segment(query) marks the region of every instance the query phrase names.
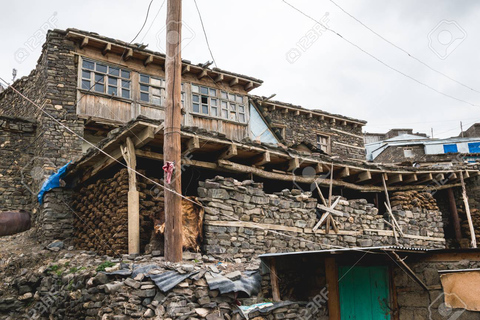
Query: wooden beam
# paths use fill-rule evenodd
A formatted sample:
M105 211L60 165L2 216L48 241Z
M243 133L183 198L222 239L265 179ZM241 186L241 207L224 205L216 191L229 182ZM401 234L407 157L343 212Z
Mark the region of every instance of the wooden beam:
M473 248L477 248L476 236L475 233L471 215L470 210L467 193L466 191L466 187L464 182L463 173L464 172L460 171L460 176L462 188L462 196L464 204L470 232L471 238L471 245Z
M324 171L323 165L319 163L317 163L314 165L315 171L316 174L323 173Z
M310 119L314 118L313 117L313 113L310 112L310 114L309 112L307 117Z
M111 51L111 43L107 43L102 51L102 55L104 55L104 56Z
M182 157L184 157L193 151L198 149L200 148L200 144L198 136L195 136L188 140L186 148L182 153Z
M290 159L289 162L287 171L290 172L298 168L299 168L300 165L299 158L295 158L297 157Z
M216 84L218 82L223 82L224 78L224 75L222 74L218 74L216 78L215 79Z
M197 79L201 79L206 76L208 75L208 71L207 69L203 69L201 73L199 75L198 73Z
M406 183L412 183L418 181L418 179L417 174L404 174L403 177L403 181Z
M190 73L190 65L184 65L183 69L182 70L182 74Z
M239 79L240 78L236 77L230 81L229 84L231 86L237 85L239 83Z
M427 286L405 262L404 259L400 258L396 252L391 250L391 254L395 257L393 258L398 262L401 269L402 269L414 279L422 288L428 292L430 290ZM388 255L390 255L390 253L384 252Z
M224 159L226 160L236 156L237 154L237 147L235 144L231 144L218 158L219 159Z
M128 201L128 254L140 254L140 218L139 193L136 187L137 183L135 169L136 171L136 157L134 144L129 136L127 137L125 146L120 146L122 154L128 167L128 178L129 182Z
M350 172L349 167L345 167L339 170L339 171L335 173L336 178L344 178L350 176Z
M372 177L371 172L367 170L367 171L362 172L358 174L356 181L358 184L358 182L362 182L367 181L372 179Z
M252 158L252 165L257 166L261 166L271 161L270 152L268 151L265 152Z
M389 180L388 178L389 184L391 184L398 183L403 181L403 177L401 173L397 173L393 174L389 174Z
M461 230L460 221L458 214L457 207L452 187L446 190L448 195L449 201L451 218L452 220L455 234L455 238L459 244L462 238Z
M329 320L340 320L340 311L338 275L338 268L334 257L326 257L325 260L325 268L326 282L328 290L328 302Z
M124 55L124 60L127 61L133 57L133 50L134 49L131 48L127 49L127 52L125 56Z
M272 297L274 302L278 302L281 301L279 283L279 279L276 266L276 262L275 258L270 258L270 278L272 290Z
M144 64L144 66L147 66L153 62L153 55L147 55L149 56L145 59Z
M86 46L87 46L89 42L89 38L88 37L84 37L81 44L80 45L80 49L82 49Z
M247 83L248 84L244 86L244 90L248 91L249 90L253 89L253 85L254 86L252 81L251 81Z
M296 110L294 114L296 115L294 116L299 116L300 115L300 111L298 110Z
M418 178L417 184L419 184L432 181L433 179L433 177L431 173L427 173L425 174L421 174Z

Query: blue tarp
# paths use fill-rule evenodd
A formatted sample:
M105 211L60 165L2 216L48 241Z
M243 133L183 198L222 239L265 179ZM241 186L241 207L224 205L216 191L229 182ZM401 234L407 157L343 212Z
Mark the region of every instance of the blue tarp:
M59 169L56 173L52 174L43 184L41 189L38 194L37 198L40 204L44 203L43 202L43 198L45 193L52 189L60 187L60 179L65 175L67 167L71 162L71 161Z

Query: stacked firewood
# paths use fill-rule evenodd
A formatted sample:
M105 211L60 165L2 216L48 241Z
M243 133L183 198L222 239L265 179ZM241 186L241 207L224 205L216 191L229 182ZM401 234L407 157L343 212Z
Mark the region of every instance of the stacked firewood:
M80 189L73 204L76 214L74 226L75 246L80 249L96 251L100 254L116 255L126 253L128 249L128 193L129 189L127 169L122 169L110 179L99 179L94 183ZM148 184L140 177L137 186L140 196L140 226L141 248L142 252L149 242L153 231L153 215L163 210L163 190L155 189L152 183Z
M430 210L439 210L437 203L435 199L430 192L407 191L399 192L401 191L393 193L391 200L392 209L394 206L398 209L409 210L413 210L413 208L420 208Z

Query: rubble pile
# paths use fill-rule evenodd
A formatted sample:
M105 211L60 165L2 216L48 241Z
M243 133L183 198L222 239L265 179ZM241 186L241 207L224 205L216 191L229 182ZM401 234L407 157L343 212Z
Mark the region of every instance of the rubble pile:
M394 192L390 200L391 202L392 210L396 209L403 210L412 210L415 208L419 208L429 210L434 210L438 212L439 208L435 199L430 192L419 192L414 190L410 191Z

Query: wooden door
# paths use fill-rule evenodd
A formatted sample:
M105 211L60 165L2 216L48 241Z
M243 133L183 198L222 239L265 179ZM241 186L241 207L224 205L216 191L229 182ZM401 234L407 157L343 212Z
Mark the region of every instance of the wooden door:
M356 266L352 268L351 266L341 266L339 269L339 292L340 312L342 320L350 319L361 320L390 320L390 315L388 306L390 305L389 288L389 276L388 267L384 266Z

